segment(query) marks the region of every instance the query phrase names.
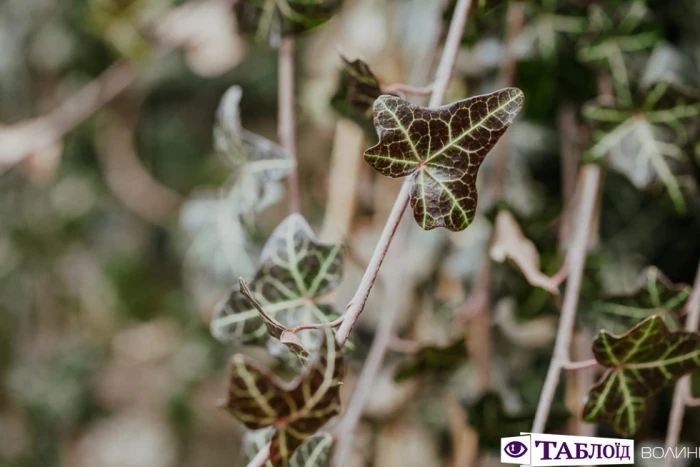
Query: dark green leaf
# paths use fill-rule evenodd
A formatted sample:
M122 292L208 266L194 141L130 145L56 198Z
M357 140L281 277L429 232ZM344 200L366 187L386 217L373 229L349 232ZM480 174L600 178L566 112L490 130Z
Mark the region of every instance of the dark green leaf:
M362 127L371 130L372 110L374 102L382 93L380 84L367 63L359 59L352 61L341 55L343 66L340 77L340 87L332 99L331 103L335 110L343 116L349 118Z
M680 331L670 332L660 316L652 316L619 337L602 330L593 343L593 350L596 360L602 365L608 368L600 380L590 389L583 413L584 420L591 422L606 421L622 436L629 437L636 433L644 416L649 398L677 380L681 376L700 368L700 334Z
M505 409L500 395L493 392L486 392L473 406L467 407L467 417L469 425L475 429L479 436L479 445L483 448L493 450L500 449L500 438L523 432L530 432L534 418L534 409L518 413L508 413ZM570 418L570 414L561 406L554 406L548 419L547 432L562 425Z
M578 55L580 61L590 64L603 71L611 74L616 96L619 101L627 105L631 105L632 99L631 83L634 72L630 67L630 59L641 52L645 53L653 48L659 42L661 35L651 17L651 13L643 0L635 0L622 7L614 4L611 9L612 13L606 9L606 5L592 3L589 7L589 17L587 33L580 41Z
M280 37L299 34L321 25L330 19L342 4L342 0L246 0L237 2L236 11L239 24L243 30L254 34L256 40L267 41L274 45L278 45Z
M265 314L284 328L273 332L273 336L279 338L283 330L297 325L330 322L338 317L339 313L333 305L321 303L323 296L335 289L341 278L343 248L338 245L321 243L317 241L309 225L300 214L292 214L281 223L267 241L260 257L260 265L250 285L251 295L263 309ZM222 342L265 343L269 338L265 320L237 285L217 307L211 325L211 333ZM314 348L318 342L314 333L302 330L300 337L303 348Z
M657 181L661 182L678 210L683 213L687 208L684 193L693 190L694 184L689 167L691 156L685 153L684 148L689 141L697 118L700 114L700 98L669 80L662 80L649 89L641 89L636 97L634 105L628 106L601 100L587 104L583 110L583 115L591 127L594 145L589 150L590 155L597 159L604 158L611 168L627 177L639 189L646 189Z
M468 356L464 339L460 339L447 346L427 346L421 347L415 355L411 357L409 361L404 363L398 367L394 377L395 381L400 382L413 377L428 373L442 373L452 371L456 369L467 361Z
M417 106L397 97L385 95L380 96L374 103L374 122L379 138L378 144L366 150L364 156L367 162L385 176L394 177L410 176L410 196L415 219L423 229L429 230L438 227L445 227L453 231L463 230L470 225L474 217L477 204L476 180L478 169L486 156L513 121L522 107L524 99L522 92L515 88L506 88L493 93L470 98L434 109Z
M270 460L274 467L283 466L302 443L314 434L334 416L340 412L339 385L344 374L344 363L342 351L329 327L324 327L318 355L303 374L289 382L281 381L266 368L243 355L234 355L231 362L231 376L228 397L223 407L248 428L254 430L274 426L276 430L271 439Z
M590 306L593 317L599 326L611 332L618 332L626 330L652 315L657 314L664 317L670 317L669 312L681 310L685 304L690 294L691 288L685 284L674 284L658 269L654 267L647 267L640 275L635 289L623 295L611 296L593 302Z
M241 87L233 86L222 97L217 114L217 123L214 130L214 139L216 148L233 170L233 176L229 182L230 190L226 197L226 201L232 211L244 215L261 211L281 198L282 190L278 182L289 174L294 166L294 162L285 150L267 139L243 129L241 125L239 108L242 92Z

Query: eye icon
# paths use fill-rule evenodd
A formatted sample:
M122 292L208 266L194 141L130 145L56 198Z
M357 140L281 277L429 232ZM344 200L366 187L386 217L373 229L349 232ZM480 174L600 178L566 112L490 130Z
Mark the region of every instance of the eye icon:
M522 456L526 453L528 449L526 445L519 441L513 441L508 443L504 448L505 453L509 456L513 458L518 458Z

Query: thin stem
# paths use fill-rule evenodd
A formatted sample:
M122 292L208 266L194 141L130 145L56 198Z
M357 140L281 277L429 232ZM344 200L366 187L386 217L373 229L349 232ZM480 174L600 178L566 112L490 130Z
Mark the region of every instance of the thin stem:
M454 10L445 45L443 49L441 59L436 72L436 77L433 86L433 92L429 101L428 107L437 107L442 105L460 47L462 38L466 24L469 10L471 5L471 0L459 0Z
M402 217L403 213L408 205L410 199L409 192L409 184L407 180L402 185L400 192L393 206L383 230L367 267L356 292L347 307L343 316L344 319L336 335L336 339L340 346L344 344L363 310L379 271Z
M401 292L402 284L400 271L394 271L399 277L392 277L388 282L388 286L383 296L382 314L371 346L367 358L364 363L354 391L345 413L337 428L337 441L334 451L332 466L339 467L345 465L345 460L352 442L354 432L362 414L375 380L381 368L384 357L391 343L395 328L395 323L399 308L399 303L394 297Z
M597 360L593 359L588 360L573 362L569 361L562 363L562 368L569 371L575 371L587 369L592 368L598 365Z
M601 170L597 165L589 164L581 168L579 175L579 183L581 187L581 199L579 205L576 225L568 256L568 261L570 272L565 293L559 325L557 333L553 355L539 402L533 426L531 431L535 433L543 432L564 364L570 361L570 348L586 256L588 242L600 186Z
M666 440L665 444L666 448L677 446L679 441L685 409L687 405L694 406L698 401L691 397L691 385L690 374L679 379L675 387ZM696 332L700 324L700 265L699 263L691 295L686 305L687 315L685 329L690 332ZM667 456L665 466L672 467L676 464L674 456Z
M117 62L105 70L101 75L64 101L48 114L26 122L10 126L0 130L0 138L3 142L0 152L0 173L19 163L25 158L59 141L82 122L99 110L129 87L136 78L136 69L130 64L126 62Z
M296 150L295 129L295 116L294 75L295 43L293 37L287 36L282 38L279 50L278 101L279 110L278 121L278 133L281 145L285 148L296 165L287 178L288 188L288 206L290 212L300 212L300 204L298 174L298 162Z
M248 464L247 467L264 467L267 462L269 461L270 457L270 444L268 443L262 448Z

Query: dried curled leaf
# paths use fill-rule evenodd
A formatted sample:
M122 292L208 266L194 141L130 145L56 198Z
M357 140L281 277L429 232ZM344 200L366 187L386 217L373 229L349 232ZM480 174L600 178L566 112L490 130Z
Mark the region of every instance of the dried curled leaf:
M682 331L670 332L660 316L652 316L622 335L617 337L603 330L593 342L593 352L597 361L608 369L597 383L590 389L583 413L584 420L591 422L606 421L621 435L627 437L633 436L637 432L646 410L647 399L656 394L685 374L700 368L700 334Z
M477 204L476 178L478 170L486 155L508 128L522 108L524 97L522 92L515 88L506 88L489 94L473 97L434 109L417 106L397 97L382 95L374 102L374 122L379 138L378 144L366 150L364 156L366 161L382 174L391 177L410 176L410 197L415 219L422 228L428 230L438 227L444 227L453 231L460 231L469 226L474 218Z
M266 242L260 257L260 265L250 285L250 294L264 310L264 315L272 318L282 327L275 331L273 325L272 336L279 338L283 330L302 324L325 323L336 319L340 314L333 305L322 303L322 297L337 287L342 274L342 246L318 242L306 220L300 214L292 214L281 223ZM224 342L236 342L260 344L268 342L269 321L265 319L237 285L216 308L210 327L214 337ZM317 343L316 335L306 330L299 334L303 347L314 348Z
M500 211L496 218L494 240L489 252L492 260L503 263L509 257L518 267L530 284L543 289L554 295L559 295L558 287L560 280L555 277L550 277L540 272L540 256L533 242L524 236L514 216L509 211Z
M351 119L364 128L371 128L372 110L374 102L382 93L380 82L371 70L367 63L359 59L351 61L341 55L343 66L341 72L339 89L333 97L331 103L335 110L343 116Z
M599 328L603 328L613 332L623 332L648 317L657 314L665 318L671 318L670 312L682 310L690 295L691 287L686 284L676 284L672 282L656 267L647 267L640 273L635 289L623 294L608 297L592 302L590 306L591 315L595 318Z
M398 367L394 376L394 381L399 382L404 381L410 378L429 373L441 373L453 371L466 362L468 357L467 350L463 337L446 346L442 346L426 345L421 347L416 354L407 361Z
M342 5L342 0L246 0L237 2L236 7L236 12L239 24L242 30L253 33L256 40L263 41L267 40L271 45L278 45L281 37L300 34L327 22Z
M289 382L283 382L266 368L243 355L234 355L231 362L231 375L228 398L222 407L243 423L248 429L257 430L272 426L276 429L270 440L270 461L274 467L282 466L289 461L296 449L306 440L312 436L334 416L340 412L340 402L339 387L344 374L344 361L342 351L329 327L325 327L318 354L303 374Z
M625 176L640 190L649 188L655 181L660 181L679 212L685 212L687 208L684 192L692 191L694 184L690 168L691 156L685 153L685 148L697 126L697 118L700 114L700 98L681 88L666 78L647 89L640 89L632 106L602 101L591 102L584 107L583 115L592 129L593 145L588 152L596 159L604 158L611 168Z
M227 199L241 215L260 212L281 198L282 189L277 182L288 176L295 164L285 149L267 139L243 129L241 125L239 107L243 91L237 86L231 86L222 97L217 113L217 123L214 130L214 140L216 149L233 169L233 175L229 183L231 187Z

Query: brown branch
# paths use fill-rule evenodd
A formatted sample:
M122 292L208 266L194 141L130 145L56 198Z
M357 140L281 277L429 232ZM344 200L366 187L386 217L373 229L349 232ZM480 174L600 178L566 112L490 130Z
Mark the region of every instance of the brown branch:
M344 240L349 232L351 221L355 211L357 184L361 166L363 145L365 139L363 130L352 121L345 119L341 119L336 122L330 171L328 182L328 195L325 210L325 216L320 236L323 241L336 242Z
M674 394L665 443L666 448L678 446L682 424L686 406L696 406L700 400L693 399L691 395L691 378L689 374L679 379L675 387ZM700 325L700 265L699 263L691 295L686 305L687 314L685 327L686 331L693 332L697 332ZM673 467L676 459L672 456L667 456L665 464L666 467Z
M295 39L290 36L282 38L279 50L279 62L278 79L279 83L278 104L279 108L278 123L278 133L281 145L286 149L295 164L287 179L288 185L287 199L290 212L300 212L301 208L300 201L298 175L298 160L296 150L295 127L295 108L294 81Z
M37 118L7 126L0 127L0 173L21 162L26 158L58 142L77 126L96 112L129 87L134 81L136 77L136 70L132 65L126 62L118 62L108 68L97 78L85 86L46 115Z
M597 360L593 359L588 359L590 360L576 361L575 362L571 361L563 362L561 366L563 370L564 369L570 371L576 371L588 369L593 368L598 365Z
M113 112L109 114L97 129L97 150L101 167L107 184L117 199L128 209L143 219L155 225L165 225L184 200L179 194L154 179L140 161L133 143L133 130L135 123Z

